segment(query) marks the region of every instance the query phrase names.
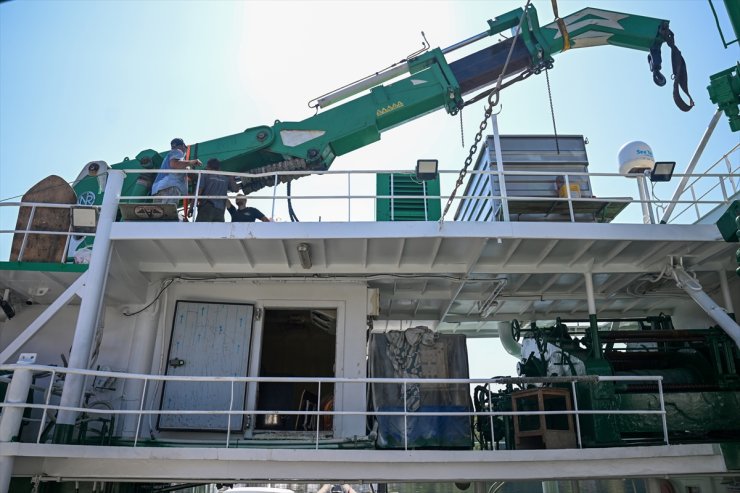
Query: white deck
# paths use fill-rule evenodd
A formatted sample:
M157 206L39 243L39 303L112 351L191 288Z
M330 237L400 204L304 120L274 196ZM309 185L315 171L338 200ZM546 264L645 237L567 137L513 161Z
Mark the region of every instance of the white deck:
M715 224L675 225L496 222L492 223L445 222L377 223L113 223L111 235L113 248L107 291L108 302L116 304L143 303L147 292L140 287L158 279L179 276L198 278L228 277L302 280L351 278L363 280L380 291L380 324L385 320L442 320L439 330L464 332L476 337L496 335L498 321L520 318L529 313L584 319L588 317L584 275L592 273L599 318L636 317L662 312L669 315L689 298L671 282L658 288L672 297L638 297L626 289L647 273L659 272L672 257L681 257L708 293L716 293L720 286L719 270L732 271L736 244L723 242ZM49 304L81 274L77 273L0 270L0 286L11 286L24 292L47 287L49 292L34 301ZM476 307L491 289L491 279L506 278L498 309L484 320ZM309 270L301 267L296 247L304 241L311 245L313 264ZM740 292L740 278L728 276L730 292Z
M121 480L184 481L222 481L288 479L298 481L326 481L330 480L365 481L414 481L543 480L550 479L652 477L690 475L721 475L728 472L719 447L711 444L576 450L470 451L285 450L277 449L169 448L132 448L59 445L55 446L13 443L3 445L2 454L16 455L15 473L19 475L61 477L66 479L97 480L114 477Z
M495 335L496 325L488 322L516 318L530 312L587 318L588 314L583 274L592 273L599 317L608 318L672 312L686 298L673 282L660 288L677 296L658 298L637 297L624 289L646 273L660 271L672 256L681 257L696 273L705 290L711 293L719 288L718 270L732 270L735 246L722 240L715 225L643 225L627 224L414 222L410 223L231 223L195 224L117 223L112 228L114 247L108 294L115 300L143 300L142 282L178 275L196 277L330 278L359 278L380 289L380 320L442 320L441 330L464 330L480 335ZM493 278L507 278L498 310L483 321L476 307L485 298ZM296 249L301 241L311 244L313 267L302 269ZM740 291L740 280L731 278L730 289Z

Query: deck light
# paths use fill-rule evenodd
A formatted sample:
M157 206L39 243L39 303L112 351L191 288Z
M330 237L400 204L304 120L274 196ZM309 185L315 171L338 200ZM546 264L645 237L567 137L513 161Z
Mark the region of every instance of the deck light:
M656 162L650 174L650 180L653 182L666 182L671 180L675 166L676 162Z
M438 175L438 160L434 159L418 159L417 162L415 171L416 173L416 179L424 181L434 180Z
M297 249L301 265L305 269L311 269L312 265L311 253L310 244L306 243L300 243L297 247Z
M72 207L72 225L75 232L93 232L95 228L97 219L97 214L95 208L87 207Z

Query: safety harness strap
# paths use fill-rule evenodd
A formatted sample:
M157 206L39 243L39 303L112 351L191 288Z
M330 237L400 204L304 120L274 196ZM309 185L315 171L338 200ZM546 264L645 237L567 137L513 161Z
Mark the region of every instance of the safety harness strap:
M675 44L674 33L667 28L661 30L664 38L666 42L671 49L671 59L672 65L674 86L673 91L673 95L674 101L678 108L687 113L695 104L689 93L688 86L688 75L685 61L680 51ZM690 99L688 103L683 100L680 90Z
M569 35L567 30L563 19L561 19L558 13L557 0L552 0L552 4L555 21L557 24L561 34L563 38L563 45L562 52L567 51L571 46Z

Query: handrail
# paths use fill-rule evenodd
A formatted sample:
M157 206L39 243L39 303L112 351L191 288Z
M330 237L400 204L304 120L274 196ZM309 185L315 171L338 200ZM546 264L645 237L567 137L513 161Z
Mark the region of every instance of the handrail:
M227 417L227 427L224 447L229 448L231 441L231 416L243 416L280 415L316 417L316 433L312 443L318 448L321 441L320 431L326 432L331 430L321 430L321 418L328 416L388 416L403 417L405 422L410 418L434 416L448 416L492 419L500 417L566 415L575 417L578 448L583 448L579 417L593 415L656 415L662 418L663 440L668 445L668 433L662 381L662 376L601 376L597 375L557 377L507 377L459 379L451 378L373 378L321 377L257 377L235 376L182 376L137 374L109 371L76 369L41 365L10 365L0 365L1 372L24 371L45 374L50 378L47 387L35 384L33 390L45 393L43 403L10 402L0 403L0 409L11 408L42 411L35 443L41 443L42 432L52 412L66 411L109 416L137 416L137 421L133 447L137 446L141 428L141 419L145 416L180 415L214 415ZM404 392L404 410L399 411L323 409L317 405L315 410L280 410L234 409L234 385L269 383L306 383L319 384L319 395L323 384L392 384L403 385L404 390L409 385L447 384L464 386L468 390L472 384L482 384L489 385L500 384L545 384L549 383L570 384L573 390L571 396L574 405L572 410L500 411L493 410L473 411L409 411ZM93 378L115 378L123 380L143 380L142 394L134 399L139 403L130 409L115 409L78 406L63 406L50 403L54 387L58 382L59 375L73 375ZM147 409L145 405L148 399L147 392L150 382L194 382L229 383L231 389L228 408L206 410L184 409ZM604 382L654 382L657 386L661 409L615 410L584 409L578 406L576 383L597 384ZM408 426L404 426L404 449L408 450Z
M712 208L727 203L740 190L740 166L734 166L728 157L740 149L739 143L709 167L706 172L694 174L673 174L674 177L693 177L687 188L692 198L673 201L659 199L654 197L643 200L630 197L572 197L570 184L585 177L592 178L620 178L624 187L630 181L618 173L509 170L498 171L484 170L471 170L468 175L494 180L500 177L544 177L563 176L567 196L559 197L555 189L546 191L547 195L529 195L495 194L493 190L483 189L480 194L457 195L455 200L460 204L466 201L486 201L489 207L496 207L496 203L525 202L536 203L567 204L567 210L559 209L557 219L573 222L577 220L578 204L602 203L606 200L612 204L640 205L645 204L649 207L664 208L670 204L686 206L669 221L674 225L691 207L696 210L696 220L709 210L700 209L700 206ZM353 175L372 175L382 172L414 174L412 171L382 171L366 169L351 170L299 171L286 171L263 173L241 173L207 170L136 170L137 174L154 173L197 174L199 181L202 174L211 174L247 178L274 177L274 182L279 183L281 175L294 177L320 175L347 176L345 193L326 193L311 195L293 193L289 196L277 193L275 188L270 195L247 195L250 201L270 201L273 216L277 202L290 200L307 203L320 200L347 200L347 221L352 221L352 216L357 210L366 215L368 204L354 208L351 202L387 199L393 204L399 200L446 200L450 194L428 195L407 195L363 193L362 189L355 187L356 193L352 194L353 187L351 179ZM40 231L31 229L33 215L37 207L69 209L81 206L77 204L57 204L15 201L11 202L0 202L0 207L31 207L31 218L24 229L0 229L0 234L16 234L21 232L24 236L23 248L30 234L95 237L94 231L86 233L71 231ZM194 194L171 196L178 199L193 199L196 205L199 199L234 199L235 195L199 195L197 188ZM152 201L151 195L121 197L120 202ZM698 186L709 179L713 185L699 191ZM440 176L457 175L455 171L439 170ZM725 163L728 172L711 172L718 169ZM639 217L626 222L641 222ZM96 208L100 206L83 206Z
M696 213L696 220L700 220L701 216L697 204L707 202L701 202L702 199L719 188L721 191L723 199L721 203L729 203L730 197L725 182L729 181L732 191L732 195L735 196L740 188L740 164L733 168L729 158L736 151L740 154L740 144L737 144L707 169L705 173L697 174L693 180L688 183L683 193L690 193L692 198L696 198L697 188L701 180L705 178L717 178L717 183L710 186L707 190L694 200L680 201L676 201L673 203L687 203L689 204L668 221L672 223L691 208L691 205L695 205ZM727 173L717 174L708 172L721 164L724 163L727 169Z

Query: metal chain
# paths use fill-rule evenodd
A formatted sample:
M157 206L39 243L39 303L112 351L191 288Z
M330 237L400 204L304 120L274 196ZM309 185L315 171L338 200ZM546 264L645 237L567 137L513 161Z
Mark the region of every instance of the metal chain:
M440 220L443 221L450 208L459 188L462 184L467 173L467 169L472 162L473 158L476 153L483 134L488 125L488 121L492 115L493 107L497 105L499 101L499 91L504 88L514 83L525 79L532 75L534 72L530 70L526 70L515 78L502 85L498 90L495 88L491 89L487 97L487 105L484 111L484 117L479 126L479 129L474 138L474 141L469 150L468 156L466 158L463 166L457 179L456 184L446 204ZM479 95L472 101L466 102L464 106L483 98ZM462 131L462 121L461 123L461 133Z
M549 69L546 68L545 71L547 86L548 95L554 132L556 148L558 154L560 154L559 142L558 135L556 127L556 121L554 111L554 107L552 98L550 82L549 77Z
M459 188L462 184L467 173L467 169L472 162L473 158L477 151L479 142L481 141L483 133L487 127L489 118L491 117L493 107L498 104L499 94L497 90L492 90L487 99L488 103L484 111L484 118L479 125L479 129L474 138L474 141L470 147L468 155L465 160L464 165L460 172L454 189L445 206L445 208L441 218L443 221L454 199ZM492 99L495 95L495 101Z

